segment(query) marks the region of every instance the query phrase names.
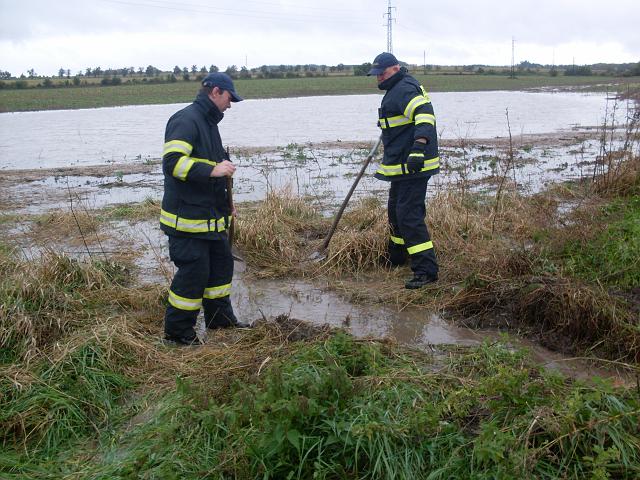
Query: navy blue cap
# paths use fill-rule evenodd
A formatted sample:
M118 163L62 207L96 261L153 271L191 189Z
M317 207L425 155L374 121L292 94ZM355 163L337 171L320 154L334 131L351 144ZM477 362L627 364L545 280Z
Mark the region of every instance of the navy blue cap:
M231 95L231 102L238 102L243 100L243 98L239 96L235 90L232 80L230 76L224 73L218 72L213 73L209 73L202 81L202 86L209 87L217 87L223 90L229 91Z
M399 63L395 56L393 54L386 52L380 54L375 58L371 68L367 74L369 76L374 75L378 75L383 73L385 69L391 66L398 65Z

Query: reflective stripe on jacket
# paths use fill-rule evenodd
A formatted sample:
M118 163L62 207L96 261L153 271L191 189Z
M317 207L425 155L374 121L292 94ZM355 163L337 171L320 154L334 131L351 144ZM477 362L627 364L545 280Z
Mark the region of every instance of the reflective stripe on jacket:
M435 175L439 172L439 160L436 125L436 120L429 96L422 86L402 68L399 72L380 84L379 88L387 90L380 107L379 112L378 126L382 129L382 139L384 147L384 157L375 174L376 178L389 181L400 180L404 178ZM406 163L415 139L420 137L429 139L424 154L425 161L421 173L409 174L406 168Z
M210 176L212 169L226 157L217 126L224 116L205 94L199 94L192 104L175 113L169 120L166 127L163 154L164 192L160 219L161 229L169 235L184 236L193 236L210 239L219 239L223 237L232 220L228 202L225 177L215 178Z

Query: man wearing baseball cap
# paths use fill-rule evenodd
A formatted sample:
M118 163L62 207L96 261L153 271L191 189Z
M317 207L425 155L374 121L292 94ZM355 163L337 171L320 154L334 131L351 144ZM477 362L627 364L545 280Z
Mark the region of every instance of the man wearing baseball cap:
M414 277L405 282L405 288L415 290L438 280L438 265L430 235L425 222L426 212L425 204L427 185L431 176L439 172L439 161L435 115L427 92L399 63L393 54L385 52L376 57L368 74L377 76L378 88L385 92L379 111L378 125L382 130L382 140L384 147L384 156L381 164L375 174L376 178L390 182L388 205L388 217L390 232L388 244L388 260L393 265L402 265L409 258Z
M236 92L231 78L224 73L209 73L202 81L202 86L193 103L175 113L167 122L163 155L164 191L161 210L160 227L168 237L170 257L177 269L170 287L164 325L165 340L178 345L201 345L194 329L199 311L203 308L206 328L249 327L235 318L230 299L234 263L227 235L233 213L229 206L226 177L232 176L236 168L229 160L221 141L218 125L231 103L244 100Z

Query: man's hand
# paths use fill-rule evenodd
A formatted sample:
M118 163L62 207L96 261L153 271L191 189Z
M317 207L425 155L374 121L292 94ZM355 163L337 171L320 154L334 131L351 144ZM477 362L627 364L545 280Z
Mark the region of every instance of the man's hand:
M424 166L424 162L425 158L424 153L426 145L426 142L422 142L418 140L416 140L413 145L409 155L407 159L407 169L409 173L417 173L421 171Z
M217 164L216 165L211 172L210 177L217 177L232 176L236 169L235 165L231 162L227 160L223 160L223 161Z

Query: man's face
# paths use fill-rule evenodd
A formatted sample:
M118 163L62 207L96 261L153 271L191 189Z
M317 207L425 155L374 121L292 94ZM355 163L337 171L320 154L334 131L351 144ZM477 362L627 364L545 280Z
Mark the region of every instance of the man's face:
M231 108L231 95L229 91L224 90L220 90L219 87L214 87L209 95L210 100L215 104L220 111L223 112L230 108Z
M380 74L376 76L378 84L379 84L392 76L399 71L400 68L399 65L395 65L388 67Z

